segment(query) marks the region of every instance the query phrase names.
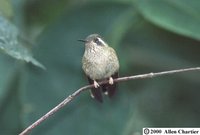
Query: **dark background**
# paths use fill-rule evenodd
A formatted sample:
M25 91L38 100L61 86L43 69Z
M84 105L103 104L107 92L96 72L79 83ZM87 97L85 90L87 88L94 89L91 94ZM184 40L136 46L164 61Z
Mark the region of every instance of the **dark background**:
M200 0L1 0L0 5L0 107L0 134L5 135L12 135L20 133L24 128L31 124L55 106L70 94L79 88L88 84L81 67L81 60L84 50L84 46L76 40L81 39L92 33L99 33L107 42L111 46L115 49L119 57L120 63L120 76L125 76L191 67L200 66ZM120 83L116 96L111 100L106 97L103 104L98 103L90 97L89 91L84 92L69 104L39 126L33 130L32 135L113 135L132 135L141 134L142 127L200 127L200 72L198 71L175 74L148 79L138 80L134 80ZM46 67L46 71L42 69L42 65Z

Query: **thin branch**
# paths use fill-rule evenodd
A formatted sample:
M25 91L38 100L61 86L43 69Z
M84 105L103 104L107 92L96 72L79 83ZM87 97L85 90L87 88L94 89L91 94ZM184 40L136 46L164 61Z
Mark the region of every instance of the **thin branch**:
M18 135L27 135L32 129L36 127L42 122L48 118L70 102L82 92L90 88L92 88L95 86L93 85L87 85L83 87L82 87L74 92L74 93L70 95L64 100L59 104L36 121L28 127L22 132ZM131 80L138 79L142 79L151 78L159 76L172 74L177 73L191 71L200 70L200 67L196 67L194 68L180 69L176 70L164 71L165 72L150 73L146 74L138 75L123 77L115 79L114 78L114 82L121 82ZM101 85L102 84L108 83L108 81L103 81L98 83Z

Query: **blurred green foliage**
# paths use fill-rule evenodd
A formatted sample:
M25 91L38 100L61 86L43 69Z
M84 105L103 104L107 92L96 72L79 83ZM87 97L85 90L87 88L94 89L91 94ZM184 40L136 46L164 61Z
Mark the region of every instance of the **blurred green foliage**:
M115 1L85 0L60 0L56 1L52 0L17 0L3 1L0 2L8 6L0 6L0 10L1 14L0 18L0 50L1 48L0 60L0 134L7 135L12 135L17 134L52 108L77 89L87 84L87 81L81 68L81 60L84 50L84 46L75 40L83 38L92 33L100 33L110 45L115 48L120 60L120 76L125 76L153 72L199 66L200 62L200 1L196 0L128 0L124 1L120 0ZM91 99L89 91L83 93L72 102L57 113L52 117L33 130L31 134L36 135L40 134L44 135L67 134L77 135L81 134L86 135L112 135L129 135L141 133L143 127L200 127L200 100L199 96L200 92L200 72L196 71L143 80L137 80L120 83L118 91L116 95L112 100L105 98L105 102L101 104ZM38 67L41 63L48 69L44 70ZM32 61L37 61L32 57L32 53L39 62L37 64ZM12 56L17 53L20 58ZM23 60L31 63L23 63ZM29 62L25 59L30 57ZM4 22L8 26L5 28ZM22 32L25 36L20 36Z

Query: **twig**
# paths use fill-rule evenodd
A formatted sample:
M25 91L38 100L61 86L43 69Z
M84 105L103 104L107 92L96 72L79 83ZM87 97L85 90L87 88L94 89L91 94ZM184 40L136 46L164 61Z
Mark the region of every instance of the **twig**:
M32 129L36 127L42 122L48 118L59 110L70 102L82 92L90 88L92 88L95 86L93 85L87 85L83 87L82 87L74 92L74 93L70 95L64 100L59 104L56 106L51 110L36 121L28 127L22 132L18 135L27 135ZM163 72L151 73L139 75L123 77L115 79L114 78L114 82L121 82L131 80L138 79L142 79L155 77L159 76L172 74L177 73L183 72L190 71L200 70L200 67L196 67L194 68L181 69L175 70L165 71ZM98 83L101 85L102 84L108 83L108 81L103 81Z

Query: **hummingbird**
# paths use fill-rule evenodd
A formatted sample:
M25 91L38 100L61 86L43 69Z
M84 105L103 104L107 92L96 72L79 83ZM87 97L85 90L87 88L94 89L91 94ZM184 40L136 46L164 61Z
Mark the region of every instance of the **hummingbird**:
M107 44L101 37L100 35L96 34L91 34L85 39L83 39L77 40L85 43L85 49L84 54L82 60L82 68L86 75L89 83L94 85L94 88L91 89L91 97L95 99L100 102L103 102L103 98L102 93L109 96L110 99L115 93L116 91L117 82L114 83L113 79L118 78L119 74L118 75L119 69L119 61L116 53L114 49ZM105 81L103 80L108 80L109 84L102 84L101 86L97 83L100 81Z

